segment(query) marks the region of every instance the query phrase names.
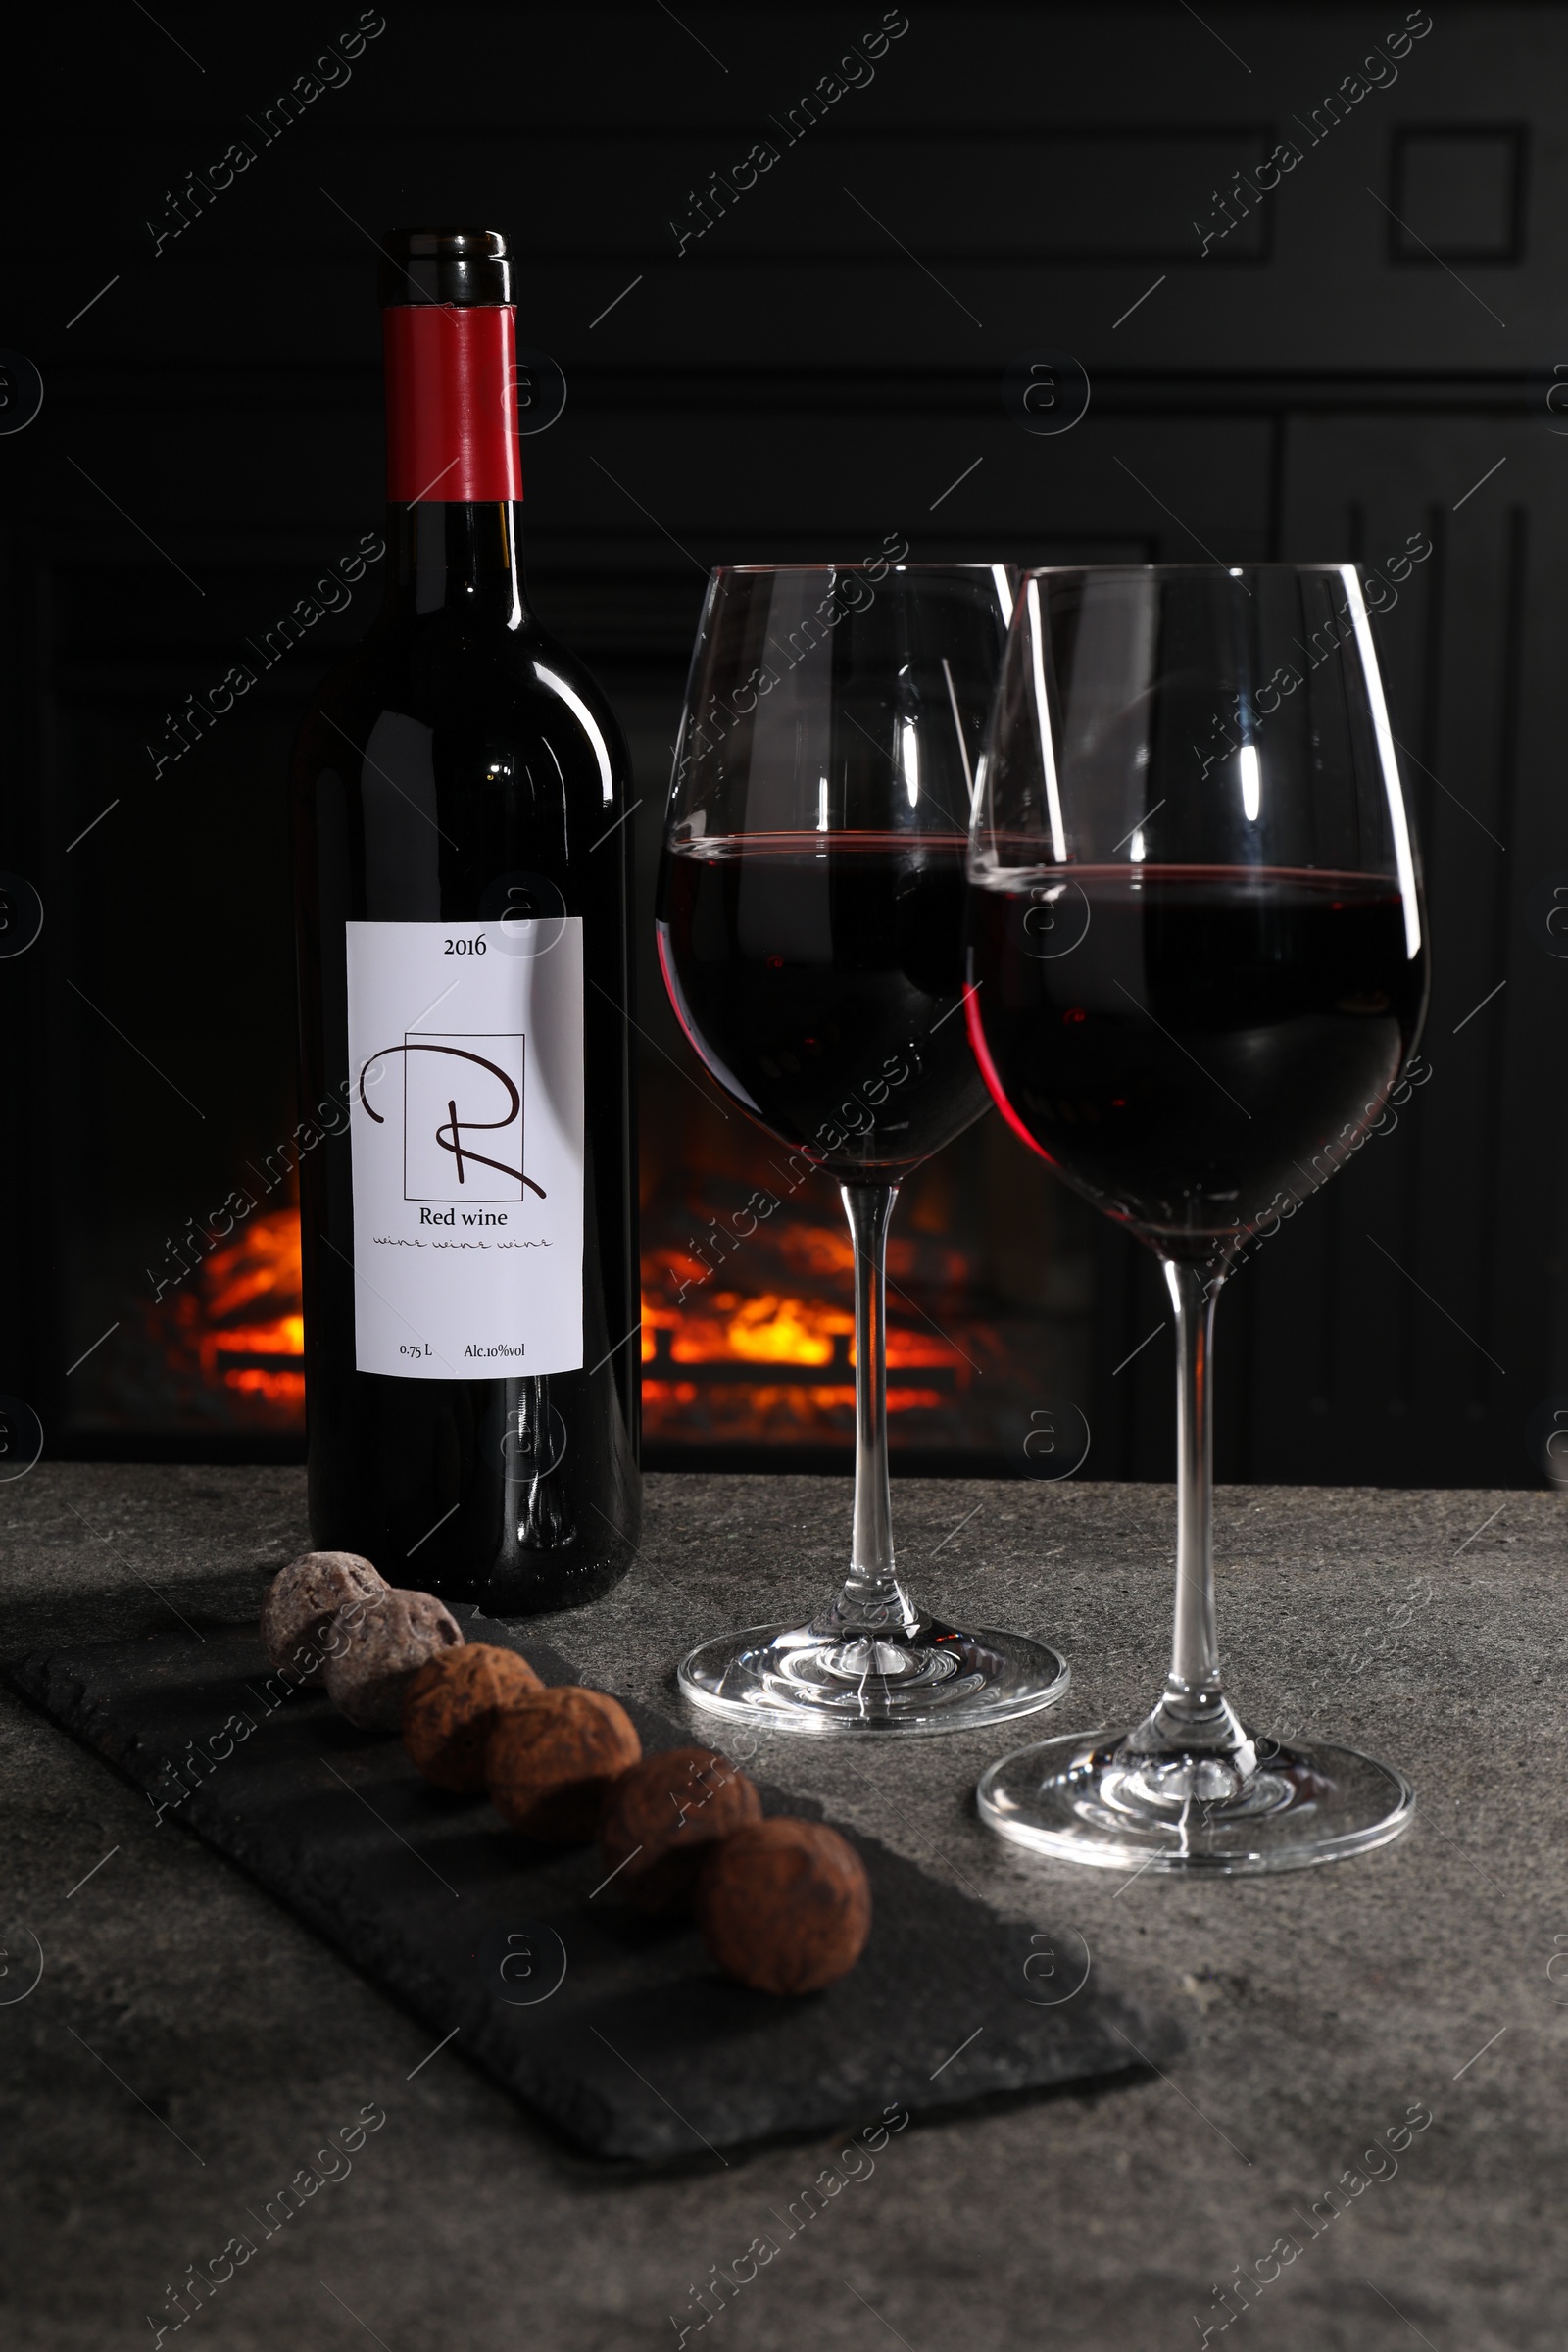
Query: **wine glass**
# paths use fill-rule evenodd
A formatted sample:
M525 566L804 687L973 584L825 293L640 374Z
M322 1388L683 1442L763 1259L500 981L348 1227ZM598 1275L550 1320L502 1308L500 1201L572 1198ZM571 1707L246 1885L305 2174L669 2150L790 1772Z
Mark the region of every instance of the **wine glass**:
M983 759L970 858L966 1019L987 1083L1010 1127L1071 1184L1158 1255L1173 1309L1177 1358L1177 1580L1172 1662L1163 1694L1142 1725L1053 1740L1002 1759L980 1781L980 1813L1004 1837L1067 1860L1129 1869L1237 1873L1299 1867L1381 1844L1409 1825L1414 1796L1400 1774L1343 1745L1263 1738L1244 1727L1223 1689L1216 1642L1211 1546L1211 1340L1215 1298L1230 1269L1348 1156L1375 1120L1420 1030L1428 988L1424 920L1414 851L1362 586L1350 565L1046 567L1025 575Z
M855 1249L857 1445L853 1541L848 1578L808 1623L766 1624L706 1642L682 1662L680 1687L698 1709L805 1731L885 1735L965 1729L1048 1706L1067 1689L1068 1670L1054 1650L1017 1635L960 1630L921 1614L896 1573L887 1471L884 1262L889 1222L900 1181L988 1107L961 1019L965 858L974 767L1004 647L1011 585L1003 566L893 564L886 559L862 565L722 566L710 576L679 737L659 892L658 946L665 984L685 1035L727 1096L788 1150L787 1185L821 1167L839 1182Z

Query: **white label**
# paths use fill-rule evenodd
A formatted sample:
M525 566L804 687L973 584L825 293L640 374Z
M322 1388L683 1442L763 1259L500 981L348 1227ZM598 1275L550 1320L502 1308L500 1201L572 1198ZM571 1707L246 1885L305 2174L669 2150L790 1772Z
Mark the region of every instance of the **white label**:
M582 922L578 916L504 923L348 922L346 926L355 1256L356 1362L360 1371L431 1379L543 1375L582 1367L582 1271L584 1198Z

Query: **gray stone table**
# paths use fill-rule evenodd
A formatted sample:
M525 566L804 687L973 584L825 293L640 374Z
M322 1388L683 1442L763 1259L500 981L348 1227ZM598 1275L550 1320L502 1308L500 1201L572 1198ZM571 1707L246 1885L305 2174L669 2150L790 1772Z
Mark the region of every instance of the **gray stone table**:
M1160 2352L1221 2339L1277 2352L1558 2352L1568 2336L1568 1886L1565 1882L1563 1506L1552 1494L1247 1489L1218 1498L1221 1635L1246 1713L1337 1735L1403 1765L1419 1788L1417 1825L1402 1842L1355 1861L1266 1882L1194 1885L1048 1866L999 1844L976 1822L971 1789L997 1740L939 1739L888 1751L779 1737L756 1767L1027 1921L1075 1926L1102 1970L1183 2019L1189 2047L1167 2072L916 2126L847 2165L820 2211L802 2194L837 2157L843 2134L654 2177L611 2173L567 2152L263 1894L26 1705L0 1692L6 1923L30 1928L45 1954L37 1989L15 2001L31 1949L9 1934L0 1995L6 2225L0 2235L5 2341L42 2352L175 2341L178 2281L243 2232L259 2244L189 2327L215 2352L385 2345L389 2352L631 2352L699 2341L699 2288L761 2239L779 2249L708 2324L737 2351ZM296 1471L45 1465L0 1491L5 1654L256 1611L266 1574L305 1544L303 1478ZM941 1612L1044 1633L1072 1658L1074 1690L1042 1730L1131 1718L1164 1667L1173 1498L1164 1488L905 1482L895 1495L903 1559ZM672 1661L705 1634L814 1602L844 1559L850 1489L832 1479L656 1477L641 1566L608 1601L539 1625L589 1678L673 1708ZM303 2166L338 2174L270 2238L254 2224ZM386 2120L335 2165L316 2153L366 2110ZM1254 2280L1243 2318L1214 2296L1240 2266ZM1324 2193L1348 2175L1359 2184L1341 2213Z

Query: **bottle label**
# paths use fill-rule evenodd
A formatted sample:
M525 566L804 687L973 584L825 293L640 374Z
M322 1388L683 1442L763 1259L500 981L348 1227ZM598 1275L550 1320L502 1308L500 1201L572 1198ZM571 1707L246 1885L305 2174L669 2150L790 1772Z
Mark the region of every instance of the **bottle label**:
M514 312L511 306L406 305L382 312L387 410L387 498L392 503L490 502L522 499L517 412Z
M350 921L346 924L354 1224L356 1361L359 1371L427 1379L521 1377L574 1370L583 1365L584 1099L583 948L580 916L502 922Z

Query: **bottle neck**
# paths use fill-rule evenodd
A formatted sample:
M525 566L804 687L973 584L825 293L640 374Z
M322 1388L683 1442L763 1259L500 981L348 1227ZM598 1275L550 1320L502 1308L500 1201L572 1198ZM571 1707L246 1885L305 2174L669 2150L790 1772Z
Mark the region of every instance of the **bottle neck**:
M390 557L384 611L404 616L448 610L520 629L530 620L521 562L521 509L518 500L389 503L387 537Z
M387 493L389 505L389 605L412 612L465 612L519 628L526 617L520 564L519 520L522 486L517 421L514 313L510 305L415 304L390 305L382 312L387 406Z

